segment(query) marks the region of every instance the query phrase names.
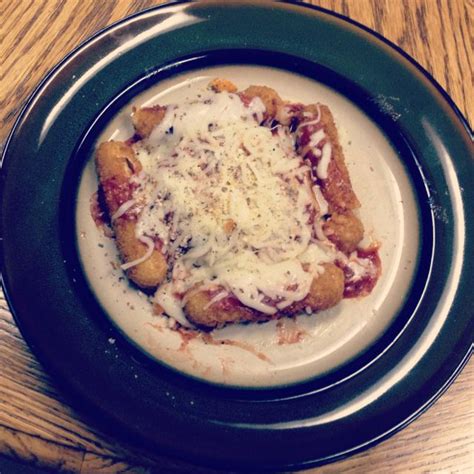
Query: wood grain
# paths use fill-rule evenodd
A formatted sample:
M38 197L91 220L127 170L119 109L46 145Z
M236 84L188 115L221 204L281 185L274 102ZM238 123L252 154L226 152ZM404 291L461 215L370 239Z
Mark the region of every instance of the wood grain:
M2 294L0 294L0 454L32 464L63 472L103 473L186 472L209 473L214 471L194 467L177 460L151 456L118 443L97 430L70 407L31 353L17 330ZM90 0L0 0L0 148L4 143L9 131L27 98L47 71L69 51L99 29L134 12L159 3L147 0L108 0L97 2ZM377 31L401 47L431 73L450 95L472 125L474 117L472 86L472 19L474 4L472 0L320 0L309 2L343 14ZM307 472L327 473L344 472L474 472L474 364L472 360L451 387L431 409L403 431L372 449L343 461Z

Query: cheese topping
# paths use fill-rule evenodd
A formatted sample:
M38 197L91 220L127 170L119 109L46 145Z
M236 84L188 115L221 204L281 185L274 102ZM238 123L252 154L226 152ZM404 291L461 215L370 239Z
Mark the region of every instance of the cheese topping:
M319 178L324 180L328 178L328 168L331 156L332 145L327 141L323 146L322 151L322 155L319 162L317 166L317 174Z
M209 93L197 100L168 106L164 119L153 131L149 138L135 144L135 150L143 166L143 172L133 179L139 185L134 194L134 200L146 203L138 219L136 230L138 238L160 239L172 269L168 282L161 285L154 297L167 314L181 322L185 321L182 295L197 285L210 288L223 288L215 302L231 293L244 305L271 315L308 295L313 278L323 269L318 263L335 260L335 248L318 240L316 230L321 207L328 212L318 193L319 207L314 195L310 170L295 150L294 138L287 126L281 125L273 129L261 125L265 106L257 97L246 106L237 93ZM325 143L317 175L324 180L330 155L330 144ZM314 146L325 136L320 131L312 139Z

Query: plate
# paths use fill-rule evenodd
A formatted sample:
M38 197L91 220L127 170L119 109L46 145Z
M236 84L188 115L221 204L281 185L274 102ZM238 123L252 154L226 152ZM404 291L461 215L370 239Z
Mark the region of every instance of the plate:
M78 153L92 158L96 143L111 139L126 140L134 134L130 118L133 108L153 104L167 104L206 94L208 83L215 77L231 78L241 91L252 84L266 84L293 102L310 103L317 99L330 107L337 124L352 182L361 204L360 214L365 226L366 246L375 240L379 245L383 271L375 289L370 296L345 300L332 309L310 317L305 313L292 319L284 319L263 324L231 325L205 334L183 332L170 327L170 319L154 317L147 296L130 285L123 277L114 240L106 237L91 217L91 200L98 188L94 159L87 160L77 194L76 229L80 258L89 283L101 305L122 332L133 342L159 361L191 376L226 385L262 387L284 385L316 377L334 370L367 349L389 326L399 311L413 278L417 257L419 227L416 205L409 178L396 152L382 131L357 107L347 98L315 80L274 67L240 65L199 68L157 82L141 94L135 95L107 124L104 130L94 126L89 132L92 146L83 146Z
M282 469L306 467L339 459L374 444L406 425L437 399L461 369L472 350L473 327L469 296L473 281L473 245L473 221L466 216L466 203L472 202L473 149L472 134L455 105L430 76L402 52L372 32L333 13L307 6L273 2L254 4L233 2L175 3L142 12L101 31L64 59L41 83L22 112L8 140L2 162L2 279L7 298L20 330L37 356L80 408L97 422L142 445L193 461L220 467ZM370 123L391 150L382 156L381 169L390 169L403 204L394 218L411 214L398 246L415 248L411 267L392 292L393 305L381 309L379 320L385 321L372 336L356 344L341 344L336 360L299 374L258 385L232 377L228 380L208 379L149 352L122 327L95 284L80 238L81 192L92 148L101 134L126 105L148 91L213 70L209 68L236 68L246 78L264 77L271 82L284 76L287 89L303 80L348 104ZM365 192L371 202L371 186Z

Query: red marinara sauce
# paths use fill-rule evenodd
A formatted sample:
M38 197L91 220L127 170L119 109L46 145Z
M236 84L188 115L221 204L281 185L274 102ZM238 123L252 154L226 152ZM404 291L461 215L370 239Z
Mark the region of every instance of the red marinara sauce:
M353 276L353 271L346 265L339 261L335 263L343 270L345 278L344 298L353 298L362 296L366 296L371 293L379 278L381 273L381 260L378 252L379 248L378 246L365 249L357 249L357 258L365 260L369 260L372 264L374 271L366 274L360 278L355 280L350 280Z
M131 137L126 140L125 143L130 146L134 145L136 143L141 140L141 136L136 133L134 133Z
M93 220L95 224L98 229L102 229L105 235L109 235L111 231L110 226L110 220L108 214L105 209L105 204L103 201L103 197L101 191L96 191L91 195L90 200L90 213Z
M106 194L109 200L113 200L117 208L125 202L132 198L134 189L137 188L135 184L128 182L121 182L112 178L106 181L98 190L91 195L90 200L90 214L97 228L102 230L107 237L112 237L113 233L111 226L111 217L107 211ZM127 220L136 220L139 212L139 206L134 206L120 217Z

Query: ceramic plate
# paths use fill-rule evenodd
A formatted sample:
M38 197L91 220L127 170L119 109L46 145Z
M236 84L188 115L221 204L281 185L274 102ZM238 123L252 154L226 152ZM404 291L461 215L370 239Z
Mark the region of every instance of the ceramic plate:
M220 467L281 469L301 467L332 461L374 444L410 422L439 396L466 362L472 346L472 324L468 290L473 284L473 254L473 223L465 217L465 204L474 200L469 181L473 174L472 135L459 111L432 78L398 49L359 25L320 9L284 3L172 3L134 15L97 34L64 59L39 86L21 114L6 145L2 168L2 263L4 288L18 325L33 350L81 408L117 432L151 448ZM318 101L328 104L334 114L355 189L362 203L362 217L368 233L380 242L383 274L374 292L365 299L347 301L325 313L258 325L237 325L211 332L212 345L201 339L188 340L151 313L147 297L128 285L117 268L114 244L100 233L91 219L89 207L97 182L91 158L97 141L129 137L131 106L171 102L187 94L198 94L213 77L228 77L241 88L255 83L274 87L284 98L307 103Z

